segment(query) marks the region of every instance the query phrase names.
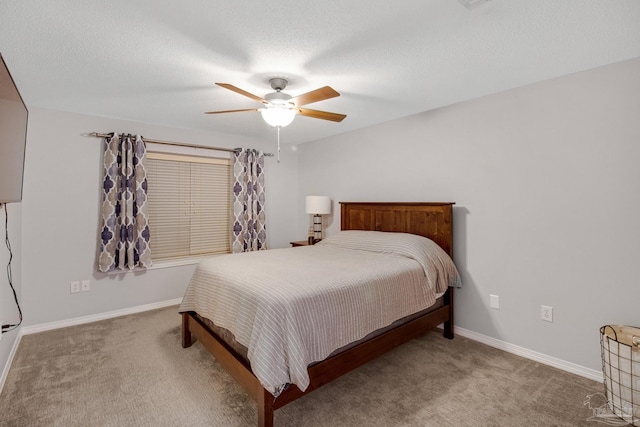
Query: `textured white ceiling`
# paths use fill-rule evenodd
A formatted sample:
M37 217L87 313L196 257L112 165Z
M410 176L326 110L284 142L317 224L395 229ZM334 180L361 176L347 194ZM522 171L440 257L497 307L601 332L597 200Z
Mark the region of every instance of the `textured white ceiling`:
M27 105L188 128L212 130L261 138L273 138L274 131L255 112L205 116L204 111L260 107L259 103L214 85L224 81L261 96L271 91L267 79L281 76L291 81L285 92L295 96L328 84L341 93L340 97L308 105L309 108L348 114L341 124L299 116L282 134L282 142L297 143L310 141L527 84L640 56L640 0L492 0L470 11L455 0L312 0L60 0L54 1L4 0L0 1L0 48Z

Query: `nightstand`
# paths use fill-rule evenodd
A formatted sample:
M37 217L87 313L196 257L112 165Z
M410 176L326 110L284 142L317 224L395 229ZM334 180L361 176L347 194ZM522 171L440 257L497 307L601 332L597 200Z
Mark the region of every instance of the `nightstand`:
M292 247L307 246L312 245L307 241L309 240L304 240L302 241L296 241L290 242L290 243Z

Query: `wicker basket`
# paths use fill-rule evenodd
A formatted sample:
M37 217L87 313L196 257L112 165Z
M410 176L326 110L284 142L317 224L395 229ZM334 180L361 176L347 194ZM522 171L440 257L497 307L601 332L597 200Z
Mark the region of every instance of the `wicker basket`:
M604 383L609 409L616 415L631 425L640 427L640 328L617 325L607 325L600 328L602 360Z

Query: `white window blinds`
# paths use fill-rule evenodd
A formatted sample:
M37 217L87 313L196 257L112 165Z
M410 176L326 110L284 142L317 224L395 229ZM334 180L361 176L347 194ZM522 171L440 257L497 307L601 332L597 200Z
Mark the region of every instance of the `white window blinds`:
M151 237L151 256L154 261L224 253L230 253L231 211L231 195L230 159L225 159L149 152L147 158L148 195Z

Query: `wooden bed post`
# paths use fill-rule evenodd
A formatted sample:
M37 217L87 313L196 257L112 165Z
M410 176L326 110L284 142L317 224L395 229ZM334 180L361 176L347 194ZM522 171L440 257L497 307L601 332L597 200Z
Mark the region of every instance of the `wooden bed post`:
M258 423L258 427L274 427L274 396L265 389L262 390L262 395L257 397Z
M454 312L453 307L454 289L453 287L449 287L444 297L444 301L445 305L448 305L449 313L448 320L444 322L444 332L443 334L445 338L452 339L454 338Z
M189 327L189 314L188 312L184 312L183 314L182 312L182 347L185 348L190 347L192 344L192 338L191 333Z

